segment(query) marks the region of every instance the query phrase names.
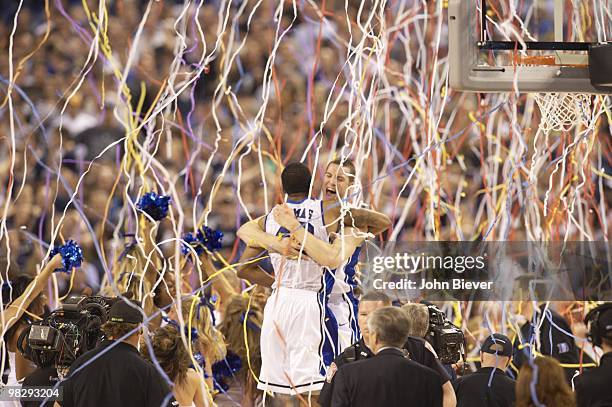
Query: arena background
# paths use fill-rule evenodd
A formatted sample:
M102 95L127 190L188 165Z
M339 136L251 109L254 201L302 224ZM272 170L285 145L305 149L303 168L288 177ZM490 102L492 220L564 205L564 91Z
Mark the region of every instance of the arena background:
M382 241L469 240L608 241L610 229L611 97L593 96L597 116L593 126L543 134L538 129L541 117L533 95L518 93L461 93L448 87L447 1L256 0L137 1L3 0L0 27L0 138L0 174L3 180L0 234L3 255L2 282L23 271L35 273L53 245L72 238L83 248L84 266L71 275L57 274L48 290L51 309L69 291L91 287L94 293L108 286L126 243L125 234L140 232L135 203L144 192L152 191L171 196L170 216L158 226L156 244L178 271L181 235L204 224L225 234L216 264L230 284L241 287L229 265L236 263L241 249L235 230L246 221L266 214L283 199L279 174L287 162L302 161L312 168L317 192L326 162L346 156L355 160L360 187L352 196L354 203L386 213L393 221L392 229L375 238ZM452 303L469 338L476 339L485 310L470 320L475 308L499 307L495 304ZM584 303L567 303L569 318L579 321L585 312ZM196 288L204 279L195 272L185 277ZM596 2L587 1L582 10L587 15ZM610 26L601 28L610 39ZM543 5L540 13L553 13Z

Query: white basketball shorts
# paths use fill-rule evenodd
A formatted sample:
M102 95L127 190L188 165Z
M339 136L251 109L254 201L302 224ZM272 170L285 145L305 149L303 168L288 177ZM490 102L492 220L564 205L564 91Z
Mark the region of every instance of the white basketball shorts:
M337 338L326 326L332 325L332 332L337 323L326 309L324 295L320 292L280 287L274 291L268 299L265 307L260 342L262 365L259 380L258 389L284 394L291 394L317 392L322 388L326 369L337 354Z

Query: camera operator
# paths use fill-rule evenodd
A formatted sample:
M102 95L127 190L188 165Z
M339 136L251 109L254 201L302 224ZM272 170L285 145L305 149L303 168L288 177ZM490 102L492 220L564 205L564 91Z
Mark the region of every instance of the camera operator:
M137 348L142 331L143 316L142 309L135 302L118 299L110 308L108 320L102 327L108 340L103 341L99 347L77 358L71 367L66 379L59 385L63 387L63 400L55 403L64 407L83 406L158 406L173 400L169 386L161 375L153 365L141 358ZM128 334L127 338L121 339Z
M358 315L358 319L362 332L362 338L356 343L340 354L329 367L326 379L319 397L319 402L323 407L331 406L331 395L334 385L334 376L337 370L345 364L369 358L375 355L366 344L368 334L367 319L371 313L381 308L392 305L389 297L382 292L372 291L362 296L360 300ZM408 352L410 359L437 372L440 376L442 384L444 407L454 407L456 402L454 391L448 375L445 369L437 359L434 353L429 350L428 345L423 339L409 336L404 346ZM428 321L424 323L427 328Z
M3 351L5 355L5 360L3 376L3 383L9 385L17 385L19 381L34 370L34 366L17 351L17 341L20 335L32 321L31 316L38 317L43 314L46 303L46 297L41 292L55 269L61 267L61 256L58 254L49 260L39 275L33 279L29 276L23 275L6 282L2 286L2 302L5 306L0 324L4 333Z
M512 351L512 341L505 335L495 333L487 337L480 349L481 367L478 371L459 378L455 384L455 388L459 407L483 406L487 407L510 407L514 405L515 399L515 388L516 382L504 373L511 361Z
M409 337L404 348L409 352L411 358L419 363L431 368L437 372L442 379L443 385L443 403L444 407L455 406L457 402L449 371L439 360L433 347L424 339L428 332L430 323L429 318L429 311L427 305L416 303L409 303L402 306L402 310L406 313L409 321Z
M409 359L403 347L408 336L408 321L404 312L397 307L387 306L374 311L367 320L368 332L367 343L376 356L358 362L346 364L339 368L334 379L335 384L332 394L332 406L337 407L350 406L354 407L379 405L390 407L398 406L407 407L442 407L442 383L440 377L436 372Z
M612 303L608 303L599 306L589 312L585 319L588 330L588 338L592 341L595 346L599 346L604 352L602 356L598 367L585 372L578 376L574 382L578 407L612 406L612 392L610 388L612 384Z
M35 370L24 378L22 385L24 387L54 387L60 379L58 373L58 369L55 358L48 358L40 357L35 359L38 366ZM32 359L32 348L27 345L29 334L24 338L19 339L25 343L18 343L17 347L21 355L26 357ZM27 401L23 400L21 402L22 407L43 407L53 405L53 401L48 400L38 401L31 400ZM91 288L87 287L76 297L86 297L90 296L92 292Z

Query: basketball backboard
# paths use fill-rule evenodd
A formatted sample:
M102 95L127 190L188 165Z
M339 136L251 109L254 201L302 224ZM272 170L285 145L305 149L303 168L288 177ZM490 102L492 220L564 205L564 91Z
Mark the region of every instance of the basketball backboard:
M466 91L497 92L507 91L532 92L612 93L611 87L592 86L589 68L589 48L612 41L612 0L449 0L449 36L450 84L453 89Z

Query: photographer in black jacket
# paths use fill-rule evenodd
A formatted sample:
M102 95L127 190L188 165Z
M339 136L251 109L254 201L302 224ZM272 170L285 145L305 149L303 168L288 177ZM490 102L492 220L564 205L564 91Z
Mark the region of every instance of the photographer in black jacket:
M110 309L108 321L102 326L107 338L99 347L77 358L71 366L67 379L60 383L63 388L63 400L55 404L64 407L120 406L141 407L168 405L173 400L171 391L166 381L154 366L141 358L137 348L142 331L143 313L139 305L132 301L128 302L120 299L115 302Z

